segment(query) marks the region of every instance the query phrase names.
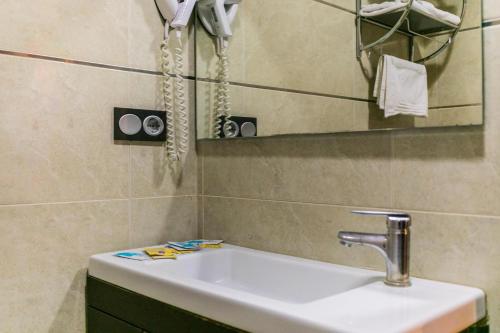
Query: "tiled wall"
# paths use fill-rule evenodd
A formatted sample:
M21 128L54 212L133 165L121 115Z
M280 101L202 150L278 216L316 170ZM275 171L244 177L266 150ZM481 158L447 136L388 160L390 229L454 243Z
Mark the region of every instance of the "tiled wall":
M162 146L115 144L112 139L112 107L161 108L158 69L159 45L164 31L153 0L3 0L0 15L0 205L0 333L84 332L84 281L89 256L96 253L159 243L171 239L193 238L197 232L197 160L193 146L182 173L174 176L165 163L164 152ZM193 58L186 47L186 65L192 70ZM192 93L193 85L191 81L188 87Z
M344 264L382 269L382 259L367 248L345 249L337 245L335 235L338 230L384 231L383 223L352 217L348 212L354 207L402 209L414 213L413 273L419 276L483 287L488 293L495 331L500 325L500 271L496 258L500 248L496 238L500 233L500 149L500 120L495 107L500 100L496 93L500 85L494 74L500 70L500 63L494 56L500 49L500 26L485 28L486 50L486 129L459 129L376 134L343 135L202 144L203 156L199 164L193 147L181 174L173 175L164 163L164 150L159 146L116 144L112 141L111 111L114 106L159 108L158 46L162 35L162 27L152 0L50 0L44 1L4 0L0 17L0 124L0 251L0 333L83 332L84 281L88 257L95 253L162 242L167 239L191 238L196 235L198 213L201 219L200 231L207 237L221 237L232 243ZM485 0L485 19L500 18L500 7L495 0ZM354 8L352 0L323 0L350 10ZM186 73L193 74L193 56L186 50ZM198 199L198 180L202 185L203 195Z
M421 277L480 287L487 292L493 333L500 332L500 150L500 57L500 25L495 24L484 28L485 66L485 127L401 131L401 132L262 139L247 141L209 142L202 143L203 236L210 238L223 238L230 243L348 265L384 270L382 257L370 248L344 248L337 243L336 235L339 230L385 232L384 220L352 216L349 211L360 208L401 210L410 212L414 216L412 254L412 275ZM485 0L484 5L484 20L500 23L500 6L496 0ZM341 6L352 6L353 1L334 1Z

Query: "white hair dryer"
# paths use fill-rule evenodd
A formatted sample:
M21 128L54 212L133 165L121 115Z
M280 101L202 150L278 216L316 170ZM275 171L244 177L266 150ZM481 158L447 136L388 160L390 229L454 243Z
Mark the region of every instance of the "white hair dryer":
M230 37L233 35L231 27L237 13L239 4L242 0L199 0L198 9L198 13L200 20L207 31L212 35L218 37Z
M227 53L228 43L229 37L233 37L231 26L236 16L241 0L198 0L198 15L202 24L209 34L216 37L216 52L219 58L219 69L218 80L219 82L216 94L216 105L212 116L211 130L213 138L221 138L221 132L225 133L231 130L231 113L230 89L229 78L229 59Z
M186 27L193 12L197 0L155 0L158 8L161 14L171 28L177 29Z
M162 69L163 77L162 90L167 123L166 126L167 137L166 148L168 159L172 162L180 160L182 156L187 153L189 144L189 117L186 105L185 90L183 74L183 47L181 35L184 28L186 28L193 12L197 0L155 0L158 9L165 20L165 30L164 39L161 46L162 56ZM171 78L170 57L168 46L169 46L169 34L172 29L176 29L177 45L175 49L174 68L175 81L172 89Z

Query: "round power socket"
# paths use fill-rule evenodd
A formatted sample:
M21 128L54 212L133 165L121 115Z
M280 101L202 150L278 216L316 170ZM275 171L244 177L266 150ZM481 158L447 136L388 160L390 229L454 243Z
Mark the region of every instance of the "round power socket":
M149 116L144 119L143 124L143 128L146 134L147 134L151 136L157 136L163 133L165 127L163 122L162 119L157 116Z

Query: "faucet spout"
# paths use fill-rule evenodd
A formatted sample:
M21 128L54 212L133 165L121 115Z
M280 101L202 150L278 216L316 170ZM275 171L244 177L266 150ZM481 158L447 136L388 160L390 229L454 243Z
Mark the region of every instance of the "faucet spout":
M342 245L356 245L375 246L385 251L387 243L387 239L386 235L367 233L350 232L342 231L338 233L338 237Z
M350 232L342 231L337 234L341 245L348 247L355 245L369 246L377 250L385 259L387 273L385 283L391 286L406 287L411 285L410 281L409 270L410 231L411 219L409 215L402 213L370 212L354 212L363 215L382 215L387 217L387 226L388 230L387 234L381 234Z
M353 245L368 246L373 248L377 250L384 258L387 263L388 256L387 251L387 242L388 240L386 235L378 234L367 233L351 232L342 231L338 233L338 237L341 245L348 247L352 247Z

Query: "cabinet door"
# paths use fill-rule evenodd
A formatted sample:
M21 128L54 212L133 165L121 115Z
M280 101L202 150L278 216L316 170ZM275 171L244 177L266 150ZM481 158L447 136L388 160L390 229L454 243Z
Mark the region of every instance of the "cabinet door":
M91 307L87 307L87 333L143 333L143 330L140 329L116 318L108 315Z

